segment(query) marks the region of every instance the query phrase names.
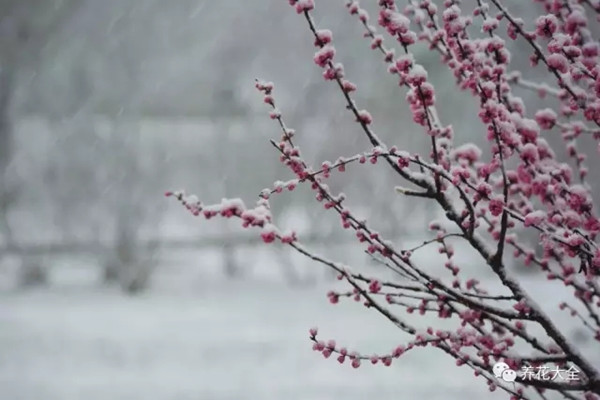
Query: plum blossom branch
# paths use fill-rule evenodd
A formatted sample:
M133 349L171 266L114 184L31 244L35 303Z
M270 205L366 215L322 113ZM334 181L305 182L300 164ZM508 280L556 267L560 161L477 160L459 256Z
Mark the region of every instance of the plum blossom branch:
M593 0L583 0L584 6L571 1L543 1L548 13L537 18L535 32L525 31L524 23L509 12L498 0L490 0L501 12L494 17L483 0L478 0L471 17L457 0L444 0L439 8L432 0L411 0L403 13L392 0L378 0L379 12L377 22L400 46L404 53L397 57L369 22L369 14L355 1L348 2L347 9L360 20L372 49L381 53L389 73L398 77L399 86L407 90L406 98L414 123L421 128L431 147L429 157L389 147L375 134L371 113L359 107L353 96L358 87L347 78L333 43L333 32L317 27L313 18L314 0L288 0L305 20L317 50L313 60L323 71L323 78L337 85L349 111L372 147L362 153L321 163L316 169L307 163L294 139L296 132L287 127L273 95L273 83L257 81L256 86L271 109L269 114L282 130L280 139L271 143L294 178L275 182L261 192L256 207L248 209L241 200L227 200L208 206L182 192L171 193L195 216L239 218L243 227L259 229L264 243L281 242L308 258L334 270L350 290L328 292L331 304L350 298L375 311L412 338L388 354L369 356L320 341L315 330L309 334L315 349L328 358L335 353L340 363L348 358L355 369L364 362L387 365L407 351L430 345L453 357L458 366L467 366L486 381L490 390L501 388L515 400L529 398L530 387L543 399L549 390L571 399L597 399L600 394L600 372L539 307L507 267L507 258L538 266L549 281L560 282L571 289L579 307L560 305L600 343L600 247L597 242L600 226L588 180L585 156L575 141L583 132L600 141L600 131L572 118L579 109L587 121L600 126L600 84L599 47L587 27L586 7L599 12ZM436 203L456 232L449 233L440 223L429 224L435 236L415 246L403 249L377 232L373 224L356 216L343 193L333 194L326 182L334 172L343 174L349 164L376 164L381 160L411 187L395 186L398 193ZM357 245L382 265L395 272L394 279L381 279L374 273L359 274L304 247L294 232L281 233L271 216L269 201L276 194L295 190L302 185L314 191L316 201L339 217L343 228L354 233ZM425 68L416 61L413 44L425 41L455 76L457 87L477 100L475 112L485 128L481 136L487 138L489 155L471 143L456 145L452 126L443 124L437 112L438 100ZM553 382L536 379L518 379L513 387L494 379L491 367L495 361L503 361L511 366L568 365L581 369L582 379L575 382ZM523 80L518 72L507 72L512 57L498 29L502 20L507 21L507 37L524 39L534 50L534 62L543 61L559 87ZM503 289L490 291L474 277L467 276L454 256L454 243L470 245L494 274ZM542 109L529 119L522 99L512 93L514 85L558 98L560 109ZM574 168L561 162L540 131L559 129ZM417 264L413 253L434 247L443 258L432 271ZM540 250L531 250L517 233L522 227L539 234ZM452 328L420 327L419 315L435 315ZM481 22L482 37L472 35L473 17ZM413 22L421 29L419 35L410 28ZM577 173L580 184L574 184L572 174ZM548 54L540 44L547 39ZM398 316L403 309L409 316Z

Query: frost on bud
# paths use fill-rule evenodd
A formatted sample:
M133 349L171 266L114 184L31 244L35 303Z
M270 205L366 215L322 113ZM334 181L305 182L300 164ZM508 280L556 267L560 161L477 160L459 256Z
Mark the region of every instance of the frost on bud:
M368 111L364 110L360 110L358 113L358 122L367 125L371 124L373 120L371 115Z
M558 27L558 21L555 15L550 14L541 16L536 20L536 33L540 36L550 38L556 31Z
M344 77L344 69L342 64L341 63L337 63L332 67L334 68L328 67L327 67L323 73L323 77L327 80L333 80Z
M407 81L411 84L417 86L422 84L426 81L428 76L427 72L423 66L419 64L415 64L412 68L407 77Z
M344 92L348 93L352 92L356 90L356 85L351 82L347 80L342 80L342 87L344 91Z
M544 222L546 218L546 213L540 210L529 213L525 216L524 221L524 226L528 227L531 226L537 226Z
M318 66L323 67L327 66L329 62L331 62L335 55L335 49L332 45L328 44L323 46L320 50L316 52L314 57L314 61Z
M451 154L452 157L458 160L464 160L470 164L474 163L480 159L482 154L481 149L474 144L470 143L467 143L456 148Z
M364 23L366 24L369 20L369 15L367 11L363 9L359 9L358 12L359 20Z
M521 27L525 24L521 18L515 18L513 23L508 23L507 28L507 34L512 40L516 40L518 36L518 31L517 27Z
M273 106L274 106L274 100L273 96L269 95L265 95L263 100L264 100L265 103L270 105Z
M299 14L313 10L315 5L313 0L298 0L295 4L295 8L297 13Z
M547 60L549 67L554 69L564 74L568 71L568 61L567 59L564 55L556 53L554 54L548 55Z
M358 1L354 0L353 1L349 1L346 6L347 6L349 11L351 15L354 15L358 13L360 9Z
M267 82L256 79L255 87L266 95L269 95L272 91L275 85L271 82Z
M532 143L528 143L521 147L521 158L531 164L535 163L539 158L539 154L536 146Z
M371 43L371 49L375 49L379 47L380 47L383 42L383 36L381 35L375 35Z
M553 110L549 108L545 108L536 112L535 116L535 120L541 128L547 130L552 128L556 124L557 116Z
M347 164L388 161L397 173L422 190L395 187L396 192L439 202L449 221L430 224L435 236L412 251L428 245L445 255L444 265L455 277L460 272L449 237L465 236L492 266L496 259L478 234L485 229L498 248L497 255L502 255L499 241L504 240L520 263L540 265L548 278L570 287L578 279L577 297L589 303L596 301L584 280L600 273L600 251L591 245L600 230L600 223L586 181L577 186L572 182L578 172L582 177L587 170L576 139L586 133L600 141L600 131L590 123L600 121L600 71L597 64L600 48L597 43L589 40L581 5L570 10L548 9L550 14L536 19L536 33L526 32L522 19L510 17L508 13L494 14L481 4L476 14L483 22L484 37L472 38L467 30L475 19L462 15L458 0L445 0L443 16L431 0L415 2L399 14L394 0L379 0L379 23L398 40L407 54L397 58L382 45L382 38L367 22L367 14L354 0L348 3L349 11L360 19L373 48L384 54L390 71L408 91L407 98L413 119L431 138L430 152L412 155L394 148L388 149L367 126L374 121L369 111L359 109L348 94L356 90L355 84L346 79L342 65L337 62L331 31L317 28L313 19L306 15L314 39L314 62L320 67L324 77L337 83L350 110L373 144L372 151L323 163L320 170L315 170L301 157L272 95L273 83L257 81L256 86L281 130L279 142L273 141L284 165L290 169L296 179L275 182L274 187L263 190L259 206L249 210L240 203L229 203L205 207L197 199L178 192L164 193L177 198L192 212L211 217L241 218L244 228L257 227L264 243L282 242L303 252L294 233L279 231L273 224L268 198L284 191L293 191L301 183L307 183L323 206L339 214L343 227L353 232L369 253L411 266L411 251L397 249L375 233L366 220L359 220L346 207L343 195L334 196L324 183L334 169L344 171ZM347 298L375 308L380 298L411 313L429 314L460 323L456 330L441 331L429 326L426 334L415 334L415 340L387 355L369 357L334 348L336 343L317 341L317 328L309 330L312 347L328 359L333 354L341 364L348 359L354 369L363 362L388 366L405 352L420 346L448 346L460 366L471 362L467 353L484 366L499 360L509 363L509 354L505 353L524 332L514 332L526 328L522 321L531 320L533 326L538 316L535 304L520 301L507 311L497 315L504 325L490 325L490 335L477 333L477 327L497 311L491 308L484 313L451 292L478 295L491 303L496 296L482 297L488 291L475 279L418 279L410 287L353 274L342 265L321 261L338 272L338 279L345 279L358 289L341 292L330 291L326 297L333 304ZM451 125L446 125L433 107L436 100L433 86L424 67L416 63L407 46L417 40L417 35L409 29L412 22L419 25L419 40L442 53L442 60L453 72L460 88L476 98L474 111L486 126L490 143L485 153L473 144L455 143ZM515 38L522 35L529 44L537 44L534 61L546 63L551 71L549 84L524 81L518 73L508 73L509 52L497 29L502 16L508 20L508 36ZM526 103L513 92L512 84L556 96L556 107L537 110L534 120L526 110ZM576 169L562 162L539 132L559 127ZM518 222L541 231L542 253L521 247L516 232ZM307 13L315 7L315 0L287 0L300 13ZM415 290L420 301L403 304L403 292ZM453 222L463 233L447 233L444 222ZM578 113L582 113L588 122L570 120ZM578 277L578 259L587 270ZM462 305L458 311L451 307L455 301ZM547 47L539 41L548 38ZM421 161L428 157L436 163ZM502 299L516 301L518 296ZM360 279L360 289L353 279Z
M314 45L320 47L321 47L332 42L332 33L330 30L326 29L321 29L316 31L316 36Z
M384 9L380 11L379 19L379 23L383 28L384 26L391 35L405 34L409 31L410 23L409 18L402 14L392 10L388 9Z
M408 54L398 57L396 61L395 62L395 66L398 72L403 73L408 73L408 72L414 63L414 58L412 54L413 53L408 53Z
M266 224L263 229L261 233L261 237L264 242L267 243L273 243L276 237L276 230L274 226L270 224Z
M293 242L297 241L297 237L295 232L292 232L288 234L281 237L281 242L285 244L293 243Z
M274 110L270 112L269 117L272 119L277 119L281 117L281 113L278 109L274 109Z
M485 32L491 32L494 30L498 27L498 21L497 19L488 17L484 21L482 27L482 31Z

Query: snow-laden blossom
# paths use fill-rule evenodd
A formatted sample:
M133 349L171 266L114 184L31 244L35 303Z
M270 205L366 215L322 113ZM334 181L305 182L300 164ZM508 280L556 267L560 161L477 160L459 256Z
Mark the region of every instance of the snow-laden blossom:
M338 90L343 106L356 124L356 130L328 130L327 135L344 135L342 141L356 142L352 136L360 132L369 147L353 155L335 155L332 161L315 160L313 155L305 156L298 145L323 132L297 132L288 127L284 107L276 99L272 82L256 81L256 87L279 131L272 143L289 175L261 191L256 207L248 207L239 199L208 205L182 191L166 192L195 217L239 219L243 228L256 229L258 241L286 246L334 271L341 284L326 293L331 305L352 301L394 323L406 339L385 349L357 351L320 338L315 328L308 332L314 350L326 358L356 368L364 365L389 366L407 353L423 347L436 348L453 357L458 367L469 366L493 391L504 390L513 400L565 393L575 399L596 400L598 369L567 335L530 296L512 266L536 269L552 291L556 284L573 295L555 306L571 315L590 341L600 341L600 250L600 221L592 187L596 172L590 159L600 140L600 47L594 33L597 29L596 1L537 0L545 14L527 22L515 15L511 5L501 1L475 2L412 0L401 6L393 0L380 0L372 4L378 7L378 20L371 23L367 12L357 0L346 3L350 14L363 32L366 42L405 95L395 107L407 106L413 120L383 127L385 136L376 130L370 108L379 104L356 86L353 74L336 61L333 32L319 26L312 0L289 0L307 25L307 32L317 49L314 59L327 83ZM336 218L357 248L394 273L385 274L378 268L354 269L313 252L294 231L280 230L269 205L281 195L294 195L300 185L313 192L314 203ZM373 201L367 213L354 210L355 201L332 187L361 185L354 168L377 174L385 169L394 176L389 188L398 198L383 209L373 192L364 191ZM440 214L417 242L409 244L386 236L364 214L390 216L388 223L421 235L413 219L391 218L397 207L410 210L429 201ZM582 375L576 390L563 381L518 380L509 386L491 376L492 365L501 360L514 370L521 368L578 366ZM452 102L461 102L479 122L466 130L454 132L452 122L466 117L452 114ZM444 68L457 86L451 95L436 92L439 68ZM528 50L533 70L528 75L514 69L521 66ZM521 49L511 54L506 39L516 40ZM476 260L478 269L464 268L466 258ZM395 40L397 56L386 40ZM436 255L436 263L421 262ZM428 251L431 257L415 257Z

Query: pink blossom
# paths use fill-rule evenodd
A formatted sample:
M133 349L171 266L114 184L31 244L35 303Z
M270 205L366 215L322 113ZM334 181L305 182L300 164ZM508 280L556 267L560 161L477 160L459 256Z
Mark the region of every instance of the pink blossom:
M351 82L347 80L342 80L342 85L343 89L346 93L350 93L356 90L356 85Z
M394 11L390 9L384 9L380 11L379 20L379 24L387 29L391 35L403 34L408 32L410 25L410 20L404 15L400 13Z
M403 156L399 156L397 160L397 165L401 168L405 168L409 166L409 160L408 158Z
M600 219L592 217L591 217L585 220L583 227L586 230L590 232L600 232Z
M516 18L514 19L515 23L509 22L507 25L507 34L512 40L516 40L518 36L518 32L517 27L515 24L521 27L524 25L523 20L520 18Z
M332 33L330 30L326 29L321 29L316 31L316 37L314 45L320 47L321 47L332 42Z
M556 33L550 41L547 46L549 53L561 53L563 49L571 44L571 36L561 33Z
M492 188L489 184L485 182L481 182L477 187L477 192L475 198L478 202L481 198L488 198L492 192Z
M566 32L572 35L576 33L578 29L587 25L587 20L583 13L580 10L574 9L569 14L566 19L565 28Z
M546 213L540 210L538 210L527 214L524 219L524 224L526 227L533 226L538 226L543 222L545 221L547 217Z
M409 54L398 57L396 61L395 60L395 65L398 71L403 73L407 73L414 63L414 59L412 54L410 52Z
M323 73L323 77L327 80L334 80L345 77L344 76L344 69L342 64L340 63L336 63L333 67L329 67L329 66L326 67L324 72Z
M418 92L419 102L425 107L433 106L435 102L435 92L432 84L428 82L424 82L419 86L417 90ZM429 131L433 132L434 130Z
M481 149L472 143L468 143L458 147L453 151L452 156L458 159L462 159L468 161L469 163L473 163L479 160L482 154Z
M532 143L528 143L521 147L521 158L525 161L531 164L535 163L538 160L539 156L537 149L537 147Z
M299 0L295 3L295 7L298 14L305 12L307 12L314 9L315 3L314 5L314 0Z
M277 109L273 109L275 110L271 111L269 115L271 119L277 119L281 117L281 112Z
M327 66L333 59L336 53L335 49L332 45L328 44L323 46L320 50L316 52L314 57L314 61L318 66L323 67Z
M482 27L483 32L490 32L494 30L498 27L498 20L494 18L489 18L489 17L484 20Z
M564 55L557 53L555 53L548 56L547 59L548 64L551 68L555 69L561 73L566 73L568 70L568 61Z
M539 36L550 37L555 33L558 28L558 21L556 17L552 13L547 15L541 16L536 20L536 32Z
M412 67L406 78L408 83L415 86L421 85L423 83L427 80L427 72L424 67L419 64L417 64Z
M373 120L371 115L368 111L364 110L360 110L358 113L358 121L363 124L367 125L371 124Z
M536 112L535 118L539 126L543 129L551 129L555 125L557 117L556 113L552 109L546 108Z
M275 240L276 236L276 227L270 224L266 224L268 225L265 225L261 233L261 237L264 242L267 243L271 243Z
M526 142L535 142L539 134L539 127L536 121L531 119L518 117L514 116L512 119L516 126L520 135L524 138Z
M353 14L357 14L360 8L359 5L358 1L354 0L349 2L348 2L347 6L349 10L350 14L355 15Z
M369 15L367 11L363 9L359 9L358 12L359 20L364 23L366 24L367 23L369 19Z
M600 307L594 280L600 273L600 221L592 193L593 162L587 160L600 139L600 47L594 37L594 0L590 2L537 0L547 14L536 19L534 32L515 14L512 5L427 0L411 1L401 6L392 0L378 0L379 24L401 45L396 48L406 54L395 59L377 28L368 24L369 16L356 1L347 2L349 13L356 16L364 37L404 91L415 130L426 135L403 138L405 121L381 126L385 133L376 132L371 114L360 106L378 106L368 93L355 97L356 88L336 58L331 31L320 27L321 18L307 14L301 18L318 49L313 59L360 126L356 127L371 148L353 156L330 155L335 163L316 158L322 149L306 157L300 148L321 132L308 132L298 140L292 140L293 132L278 108L272 83L257 80L255 85L278 131L272 143L282 164L295 179L278 181L261 192L256 207L248 209L238 198L207 206L184 192L166 192L194 215L239 219L243 228L256 228L265 244L278 241L333 270L344 289L327 291L327 300L334 305L347 298L392 320L409 338L390 352L371 355L336 347L335 341L317 340L316 328L308 333L314 350L343 364L349 358L354 369L364 360L378 366L388 366L405 352L428 346L442 348L460 366L467 364L486 380L491 391L502 387L489 373L490 366L502 360L516 371L522 364L520 357L536 354L541 345L547 354L566 354L565 366L582 364L562 339L563 326L525 331L525 321L538 328L554 324L530 297L518 274L505 274L513 264L539 269L547 279L548 290L564 286L574 297L560 306L576 317L572 323L594 327L594 316L568 306L574 298L585 312ZM388 274L379 267L356 271L302 246L294 232L279 230L269 202L279 200L277 194L292 190L303 185L330 214L337 214L361 253L365 251L399 274ZM360 176L341 176L339 180L328 182L349 164L362 164L380 162L402 184L393 187L408 198L394 205L381 202L375 192L361 189ZM400 223L410 228L420 220L411 207L427 202L436 208L436 221L429 226L433 231L416 244L393 240L374 226ZM464 116L452 114L452 101L464 102L466 118L478 117L484 126L473 126L480 147L464 141L471 133L455 135L451 122ZM347 184L365 193L371 204L364 210L353 210L362 203L347 202L344 194L332 190ZM523 73L514 70L528 61L518 59L531 54L532 65L545 64L549 69L543 77L522 78ZM479 268L466 275L465 252L487 266L495 281L481 280ZM441 269L428 269L413 257L416 252L439 252ZM523 380L515 387L506 386L515 399L523 397L525 389L541 389L539 382ZM432 81L448 78L463 93L436 93ZM314 10L314 0L287 0L300 14ZM396 206L406 208L406 219L386 221ZM519 38L521 48L511 54L504 38ZM435 77L440 69L429 64L437 59L450 75ZM341 147L354 148L354 139L340 138ZM387 145L383 138L410 149L411 153ZM414 314L428 315L424 330ZM507 23L507 33L498 29L500 20ZM550 399L557 389L544 385ZM415 55L428 66L428 71L415 61ZM383 219L375 224L363 214ZM591 389L583 379L581 393ZM546 104L538 110L536 99ZM591 334L600 342L600 332ZM423 46L411 47L418 39ZM369 175L381 169L369 168ZM439 325L430 324L437 316Z
M371 49L376 49L380 47L383 42L383 36L381 35L376 35L373 39L371 43Z
M297 241L297 238L295 232L292 232L292 233L285 235L284 234L281 238L281 242L285 244L293 243L293 242Z
M333 292L329 292L328 295L329 300L331 304L337 304L339 301L339 296L337 293Z
M592 260L592 265L596 268L600 269L600 250L596 250L596 251Z
M380 282L377 280L372 280L369 284L369 291L372 293L378 293L380 292L382 287Z
M492 198L489 202L489 209L493 216L498 216L503 213L504 204L503 206L503 201L499 198Z
M523 330L525 327L525 326L522 321L517 321L515 324L515 328L519 330Z
M600 53L600 44L597 42L586 42L582 47L582 53L584 57L588 57L590 58L597 57Z

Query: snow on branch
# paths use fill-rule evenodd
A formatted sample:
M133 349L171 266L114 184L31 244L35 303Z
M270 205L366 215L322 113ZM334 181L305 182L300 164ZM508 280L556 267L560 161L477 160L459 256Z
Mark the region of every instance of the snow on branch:
M324 161L318 166L309 165L294 139L299 133L288 127L274 96L274 83L257 80L255 85L269 109L269 117L278 124L282 136L270 142L293 178L274 182L273 186L262 190L255 207L249 208L240 200L225 200L210 206L181 191L166 193L179 201L195 216L237 218L245 228L257 229L264 243L283 243L316 262L334 270L350 289L326 294L332 305L350 298L376 312L412 338L383 354L370 355L319 339L316 328L309 331L314 350L357 368L365 362L389 366L407 352L426 346L434 347L456 359L456 365L470 368L494 390L504 390L511 399L528 399L551 391L570 399L600 399L600 370L543 311L508 267L509 262L536 267L550 284L559 283L572 291L572 301L556 304L589 333L600 353L600 250L598 240L600 224L590 184L595 174L585 166L586 155L577 147L581 134L600 142L600 46L590 27L599 21L600 4L591 0L537 0L545 11L533 23L517 18L501 0L478 1L472 10L455 0L445 0L439 6L430 0L409 0L403 10L392 0L378 0L377 29L358 1L348 1L346 10L358 20L371 49L379 53L389 73L396 77L414 121L430 146L430 154L412 154L384 141L375 133L373 115L357 103L354 96L360 88L347 77L334 43L334 32L315 25L313 0L288 0L305 22L316 50L313 60L326 82L336 85L353 120L360 128L369 147L362 153ZM332 174L345 172L348 164L368 166L382 161L408 185L395 187L400 197L419 197L438 205L448 221L430 223L431 238L412 248L405 248L384 238L369 221L360 219L347 204L345 193L334 193L326 183ZM304 248L296 232L281 232L270 211L270 202L282 191L293 191L303 184L315 193L316 202L339 217L341 229L352 231L359 246L394 274L395 279L381 279L376 268L369 277ZM477 99L473 110L486 129L478 134L488 143L484 150L471 143L456 143L453 126L441 120L437 109L441 107L429 74L412 49L419 42L426 43L453 75L458 88ZM455 256L455 242L470 246L494 275L501 289L484 286L476 277L465 274ZM507 46L508 39L523 42L531 52L531 64L543 81L538 83L522 79L519 71L509 71L512 55ZM542 99L549 95L558 101L533 112L526 111L524 100L513 91L517 87L536 91ZM433 246L446 260L440 269L418 265L413 254ZM570 164L556 156L564 149L553 148L542 135L561 134ZM564 372L565 379L548 379L543 373L504 375L504 371L529 371L534 368ZM418 315L434 315L445 322L437 326L420 325ZM533 249L520 235L524 230L537 235L540 249ZM477 37L472 26L481 28Z

